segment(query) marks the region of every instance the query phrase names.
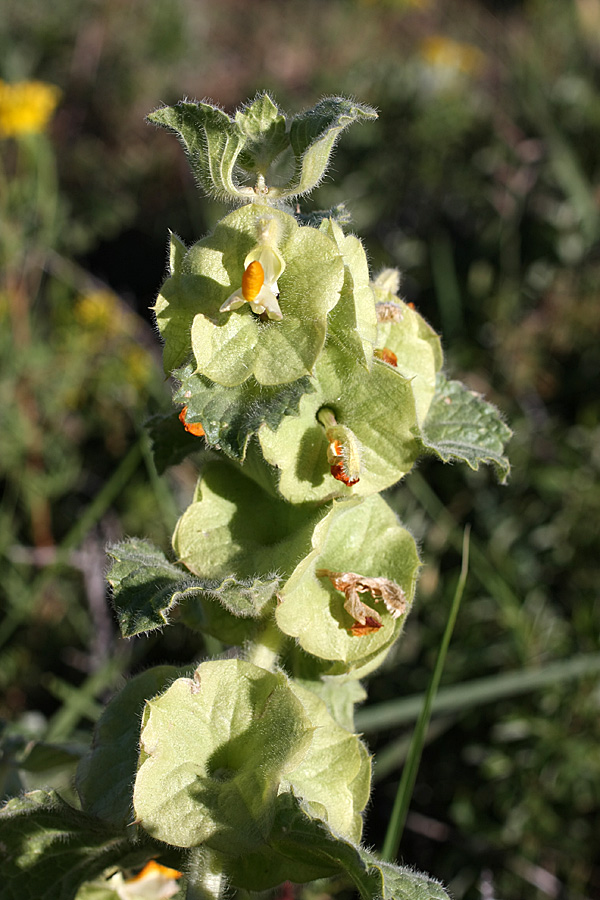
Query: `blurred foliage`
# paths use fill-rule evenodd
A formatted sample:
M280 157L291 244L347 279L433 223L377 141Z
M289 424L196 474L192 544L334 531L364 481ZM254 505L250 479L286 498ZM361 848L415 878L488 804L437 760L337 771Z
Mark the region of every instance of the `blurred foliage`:
M321 94L347 94L379 108L380 120L349 133L336 156L334 176L313 196L316 209L346 201L375 268L392 265L404 271L403 292L444 335L449 371L495 400L514 427L511 484L501 489L487 475L425 465L389 498L421 543L424 565L420 598L396 657L371 683L372 703L425 690L455 586L464 523L473 526L470 578L445 669L447 685L539 665L599 649L600 471L600 314L600 0L302 0L221 0L57 0L52 5L5 2L0 27L1 86L32 80L59 87L62 97L46 133L6 136L1 140L0 247L2 278L0 293L0 541L6 614L0 626L0 682L7 727L2 774L7 792L50 781L68 789L65 767L32 772L27 753L49 738L76 755L104 698L123 674L149 662L220 650L183 647L177 627L156 640L119 641L104 600L102 545L124 533L143 535L164 546L176 511L164 482L157 481L140 428L149 408L169 405L147 312L164 271L167 226L189 241L202 236L223 210L198 196L180 147L142 121L149 111L182 97L211 97L230 110L260 88L272 90L281 104L295 110L313 103ZM600 696L597 681L590 676L433 720L401 852L414 864L447 882L456 898L594 897L600 890L595 848L600 838ZM405 752L396 732L381 730L369 744L392 761L377 787L367 822L367 840L380 847ZM194 476L184 465L168 474L175 498L190 493Z

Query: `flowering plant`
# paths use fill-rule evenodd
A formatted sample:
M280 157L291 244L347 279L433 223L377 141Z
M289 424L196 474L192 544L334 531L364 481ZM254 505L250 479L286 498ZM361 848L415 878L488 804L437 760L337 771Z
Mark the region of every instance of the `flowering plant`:
M359 682L380 665L400 636L412 603L420 561L415 541L380 494L406 475L422 453L465 462L472 468L491 462L504 480L509 470L503 447L510 434L494 408L460 384L443 377L440 339L418 313L398 296L398 274L388 269L372 280L361 241L344 231L338 210L303 216L290 204L321 181L338 134L351 123L374 118L373 109L339 98L329 98L289 122L266 93L231 117L209 103L181 103L158 110L148 118L179 136L202 189L239 205L205 238L188 248L171 235L169 272L154 309L164 344L165 370L176 377L175 412L151 424L160 469L193 453L201 468L195 496L176 524L172 561L143 538L109 547L114 606L124 637L162 629L176 619L194 631L217 637L234 650L184 670L162 665L136 675L110 703L98 723L92 748L78 768L79 810L52 793L39 791L11 801L2 812L3 842L9 849L9 897L41 896L51 880L60 898L217 897L229 885L247 892L343 874L363 897L444 898L448 895L434 879L385 862L361 846L362 818L370 791L370 755L352 726L354 704L365 696Z

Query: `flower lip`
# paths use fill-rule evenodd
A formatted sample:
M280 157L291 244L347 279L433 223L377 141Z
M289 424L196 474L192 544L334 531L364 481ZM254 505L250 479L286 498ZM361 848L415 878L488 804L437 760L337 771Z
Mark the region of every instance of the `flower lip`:
M281 320L283 317L278 303L279 291L277 280L285 268L285 264L279 253L270 246L259 245L246 256L241 287L234 291L220 307L220 312L224 312L237 309L247 301L255 315L260 315L266 312L270 320Z
M247 266L242 277L242 294L245 300L250 303L256 300L265 281L265 273L260 261L254 260Z

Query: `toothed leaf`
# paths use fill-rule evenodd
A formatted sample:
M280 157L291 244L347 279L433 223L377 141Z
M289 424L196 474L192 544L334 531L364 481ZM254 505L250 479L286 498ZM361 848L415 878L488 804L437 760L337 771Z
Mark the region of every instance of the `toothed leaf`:
M207 441L223 450L229 457L243 459L249 438L265 423L276 429L284 416L297 414L300 399L304 394L314 390L309 378L305 377L285 385L263 386L252 377L236 387L223 387L194 372L192 365L174 372L182 384L174 396L175 401L187 406L186 421L202 423Z
M296 170L290 182L281 189L281 196L299 196L310 192L322 179L326 171L336 141L342 131L354 122L376 118L377 114L373 108L344 98L330 97L322 100L312 109L294 117L290 129L290 141L296 162Z
M421 439L425 451L438 456L445 462L456 461L466 462L471 469L477 470L482 462L493 465L501 482L506 483L510 470L510 463L503 450L512 433L503 421L497 409L479 394L470 390L459 381L449 381L441 374L437 377L436 392L423 428Z
M234 174L238 157L246 142L247 138L224 111L211 104L202 102L196 103L182 101L173 106L166 106L155 111L146 118L151 122L167 129L179 136L188 157L190 165L200 187L207 194L222 199L238 199L248 193L242 191L234 178Z
M239 578L232 576L220 578L197 578L181 567L169 562L162 552L148 542L134 539L108 548L108 554L115 560L107 576L113 591L113 602L123 636L128 637L161 629L172 621L175 608L185 624L192 628L214 634L229 643L241 643L250 637L254 629L253 620L260 616L280 584L278 576Z

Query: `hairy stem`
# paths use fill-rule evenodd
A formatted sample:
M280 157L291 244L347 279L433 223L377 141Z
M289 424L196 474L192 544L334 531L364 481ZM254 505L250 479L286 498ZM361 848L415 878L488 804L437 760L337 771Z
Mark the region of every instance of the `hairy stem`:
M187 900L221 900L225 893L226 887L226 880L223 870L222 858L215 852L203 847L192 850L189 859L187 873Z
M284 636L278 627L275 622L274 617L270 617L266 622L262 631L247 647L246 656L247 661L268 671L273 671L274 667L279 655L284 640Z

